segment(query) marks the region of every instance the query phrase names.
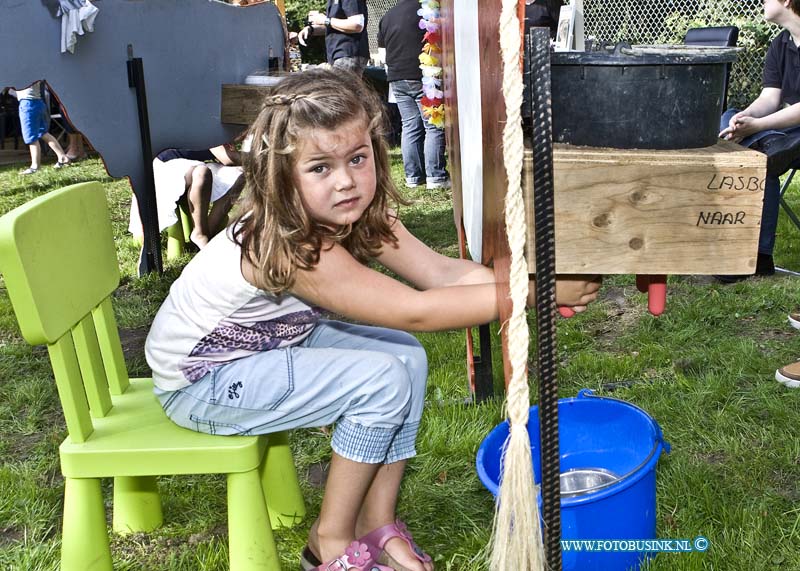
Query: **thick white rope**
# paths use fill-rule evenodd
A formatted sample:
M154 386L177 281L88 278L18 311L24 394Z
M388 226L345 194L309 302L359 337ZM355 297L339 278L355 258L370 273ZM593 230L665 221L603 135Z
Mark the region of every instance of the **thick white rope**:
M503 65L503 91L507 119L503 132L503 152L508 184L505 200L505 222L510 251L510 273L509 286L512 303L512 313L507 326L508 351L511 368L511 378L508 386L506 407L510 426L510 435L504 450L502 477L497 503L492 541L491 571L544 571L544 556L537 499L538 491L534 481L530 445L527 429L530 401L527 373L527 365L529 350L529 332L526 317L526 303L528 291L528 272L524 252L526 237L526 227L521 184L524 150L521 116L523 96L522 72L520 66L521 41L519 19L517 15L518 0L503 0L500 21L500 43Z

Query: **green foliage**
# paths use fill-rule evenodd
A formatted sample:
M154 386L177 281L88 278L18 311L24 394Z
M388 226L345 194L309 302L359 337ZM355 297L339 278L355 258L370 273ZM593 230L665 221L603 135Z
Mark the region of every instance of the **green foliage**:
M325 4L325 0L287 0L285 4L287 25L290 30L300 30L305 24L308 12L315 10L320 11L324 10Z
M777 34L777 27L765 21L761 15L756 15L740 0L700 0L698 9L691 13L676 11L667 17L664 24L666 31L663 39L665 43L681 43L688 29L700 27L733 25L739 28L738 47L743 48L738 57L740 64L734 67L729 88L730 98L730 106L744 107L757 97L761 90L760 71L771 40Z
M299 32L306 24L307 15L310 11L315 10L322 12L325 8L325 0L286 0L285 5L287 27L289 31L294 31ZM312 64L321 63L326 61L324 39L320 37L314 37L310 39L308 47L301 47L302 57L303 63L308 63Z
M587 33L594 35L598 41L616 42L624 40L632 44L681 44L688 28L700 27L736 25L740 30L738 46L743 48L738 55L738 60L733 67L729 89L729 105L741 108L749 104L760 92L764 58L771 39L778 33L778 27L764 22L762 2L758 0L675 0L668 2L643 2L639 0L584 0L587 23Z

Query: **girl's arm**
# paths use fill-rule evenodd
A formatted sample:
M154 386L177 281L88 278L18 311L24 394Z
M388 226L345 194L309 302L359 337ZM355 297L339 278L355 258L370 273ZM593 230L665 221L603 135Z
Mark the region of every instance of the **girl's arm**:
M381 264L417 287L424 290L432 288L495 282L493 271L487 267L469 260L448 257L436 252L412 235L399 219L396 219L392 228L398 240L396 244L386 243L377 259Z
M434 288L423 291L419 291L396 280L361 264L339 245L321 252L319 263L310 271L298 270L295 284L291 292L306 301L351 319L380 326L412 331L433 331L468 327L491 322L499 318L494 283L485 283ZM248 270L243 261L243 273L248 279Z
M400 220L396 220L393 229L398 240L396 244L386 244L377 260L383 265L421 289L438 288L472 284L495 283L494 273L492 269L469 260L452 258L437 253L412 235ZM599 278L595 276L559 275L556 281L556 300L559 305L576 306L576 311L582 311L586 304L594 300L599 289ZM531 280L529 286L528 306L535 304L535 281Z
M364 266L356 260L342 246L336 245L321 253L319 263L311 270L298 270L292 293L308 302L357 321L408 331L435 331L470 327L495 321L499 318L495 283L478 283L440 287L419 291L388 276ZM559 303L574 306L584 306L596 299L599 283L583 279L568 279L557 282L556 298ZM248 269L244 260L241 266L246 279L252 283L252 269ZM530 287L528 303L532 304L534 287Z

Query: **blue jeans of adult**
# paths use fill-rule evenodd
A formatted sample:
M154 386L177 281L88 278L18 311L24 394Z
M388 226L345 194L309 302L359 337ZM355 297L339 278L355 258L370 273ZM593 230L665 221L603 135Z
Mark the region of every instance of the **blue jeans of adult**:
M423 95L422 82L417 80L396 80L389 84L396 100L402 123L401 146L406 182L409 186L426 183L431 187L449 180L445 162L445 144L444 131L429 123L423 116L421 102Z
M758 254L773 255L779 212L780 190L780 173L768 173L765 180L764 195L764 200L762 208L762 215L758 245ZM739 144L749 148L754 146L762 139L770 135L783 134L783 131L771 130L765 130L746 137ZM736 109L729 109L721 116L720 131L728 127L730 120L740 110Z

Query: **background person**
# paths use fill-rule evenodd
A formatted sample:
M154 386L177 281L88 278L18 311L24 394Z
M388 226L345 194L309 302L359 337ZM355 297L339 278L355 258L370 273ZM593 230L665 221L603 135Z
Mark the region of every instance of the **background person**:
M555 39L559 20L560 10L563 4L562 0L525 0L525 24L526 30L532 27L546 27L550 29L551 39Z
M178 221L176 206L180 200L185 200L193 225L189 240L202 250L210 239L224 228L229 211L238 198L244 183L241 168L241 157L232 145L222 145L209 149L199 150L171 148L161 151L153 161L156 199L160 232ZM129 231L137 237L144 235L135 194L131 206Z
M19 104L19 116L23 140L29 149L31 160L31 166L19 173L23 175L30 175L36 173L41 166L41 149L39 141L44 141L57 156L57 161L53 168L59 169L71 163L57 139L48 132L49 126L49 113L45 103L44 82L40 80L35 82L28 88L20 90L5 88L3 92L7 92L17 97Z
M780 184L779 176L788 170L794 162L800 161L800 58L797 50L800 45L800 0L764 0L764 16L766 21L779 25L783 30L772 42L767 54L763 76L763 89L758 98L743 111L733 109L726 112L722 117L720 137L727 139L766 153L768 157L767 170L755 275L764 276L774 274L773 252L779 212ZM714 276L725 284L747 279L749 275Z
M363 72L369 60L369 46L366 28L367 22L367 5L366 0L327 0L324 14L317 11L310 11L307 18L309 24L298 33L298 40L302 46L306 46L309 34L320 35L325 35L326 51L327 62L336 68L345 69L353 72L360 76Z
M378 46L386 50L387 79L402 120L401 145L406 185L411 188L426 184L429 189L451 186L446 169L444 130L429 123L423 114L421 102L423 96L422 77L419 59L425 30L419 28L419 2L415 0L398 0L397 4L384 15L379 24Z

